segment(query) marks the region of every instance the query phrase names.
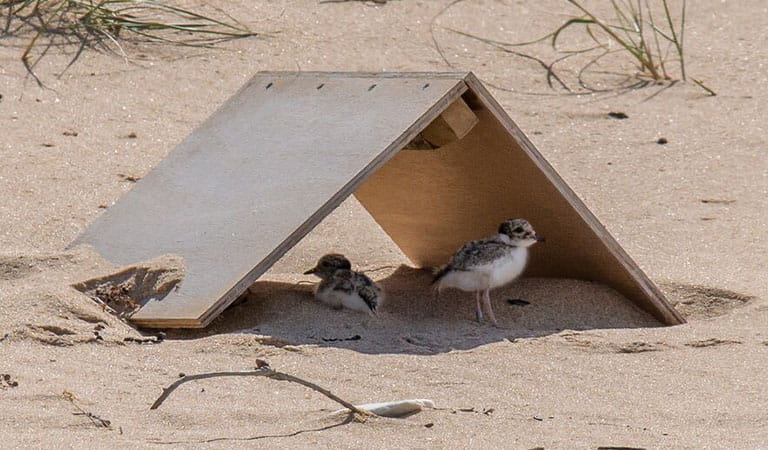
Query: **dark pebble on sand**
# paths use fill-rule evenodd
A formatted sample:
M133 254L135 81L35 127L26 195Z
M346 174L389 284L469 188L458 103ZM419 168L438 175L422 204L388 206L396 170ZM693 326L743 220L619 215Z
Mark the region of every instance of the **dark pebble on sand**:
M530 304L531 303L527 301L522 299L507 299L507 301L510 305L517 306L525 306Z

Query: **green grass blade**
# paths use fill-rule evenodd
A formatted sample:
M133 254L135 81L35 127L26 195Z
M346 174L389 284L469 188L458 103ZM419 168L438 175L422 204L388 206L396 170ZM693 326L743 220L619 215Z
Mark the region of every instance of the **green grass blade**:
M594 19L589 19L581 17L579 18L574 18L567 21L553 32L551 36L551 46L555 49L557 49L557 40L560 33L570 26L578 24L594 24L596 23Z
M676 48L680 61L681 76L684 81L686 80L682 40L682 34L684 31L685 16L686 2L683 0L681 17L681 38L679 39L673 22L667 0L662 0L662 3L667 21L672 37L671 41L673 42Z
M649 70L654 78L658 78L658 74L650 61L648 61L647 56L636 46L630 45L614 32L610 27L600 20L592 13L575 0L566 0L579 9L589 18L593 20L595 24L599 26L618 44L628 52L639 62L641 66Z
M653 32L653 37L655 42L656 50L659 60L659 64L665 79L669 79L670 78L666 70L665 63L665 59L662 53L661 47L659 39L659 34L656 30L658 29L655 24L651 7L649 3L649 0L645 0L646 4L646 9L648 12L648 17L649 23Z
M637 46L637 44L632 36L632 35L637 33L636 27L628 28L632 23L626 15L624 11L616 2L616 0L610 0L616 16L618 19L621 25L620 29L625 32L624 33L627 38L632 44L632 45Z
M449 31L463 36L472 38L486 43L491 44L499 45L507 47L514 47L525 46L541 42L546 40L550 38L553 33L551 33L545 36L531 41L516 43L512 43L490 39L491 38L483 38L473 34L447 27L443 28Z

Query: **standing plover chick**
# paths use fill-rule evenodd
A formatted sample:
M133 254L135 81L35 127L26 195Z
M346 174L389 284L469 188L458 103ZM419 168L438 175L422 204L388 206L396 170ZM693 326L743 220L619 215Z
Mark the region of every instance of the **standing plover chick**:
M537 234L525 219L509 219L499 225L498 234L488 238L469 242L460 248L451 258L448 264L438 272L433 282L438 288L451 287L470 292L475 292L476 302L476 315L478 322L483 322L483 313L481 305L481 295L491 322L497 325L490 301L490 290L504 285L516 279L524 270L527 260L529 245L546 240Z
M327 254L320 259L315 267L303 273L306 274L313 274L321 279L315 290L315 297L322 302L337 309L344 307L356 311L365 312L375 315L383 300L383 292L370 278L363 274L351 270L351 262L341 254Z

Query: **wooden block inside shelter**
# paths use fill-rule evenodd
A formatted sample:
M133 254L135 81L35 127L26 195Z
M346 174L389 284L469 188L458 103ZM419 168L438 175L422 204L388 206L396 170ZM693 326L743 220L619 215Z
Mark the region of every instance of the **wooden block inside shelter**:
M420 136L435 147L440 147L462 138L468 134L478 122L478 118L462 98L458 98L441 114L428 125L422 132Z

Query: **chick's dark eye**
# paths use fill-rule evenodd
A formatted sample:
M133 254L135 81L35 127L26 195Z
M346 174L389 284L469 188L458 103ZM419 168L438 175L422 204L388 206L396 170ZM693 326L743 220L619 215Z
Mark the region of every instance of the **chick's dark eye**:
M518 227L514 229L513 232L517 233L521 233L525 230L521 227Z

